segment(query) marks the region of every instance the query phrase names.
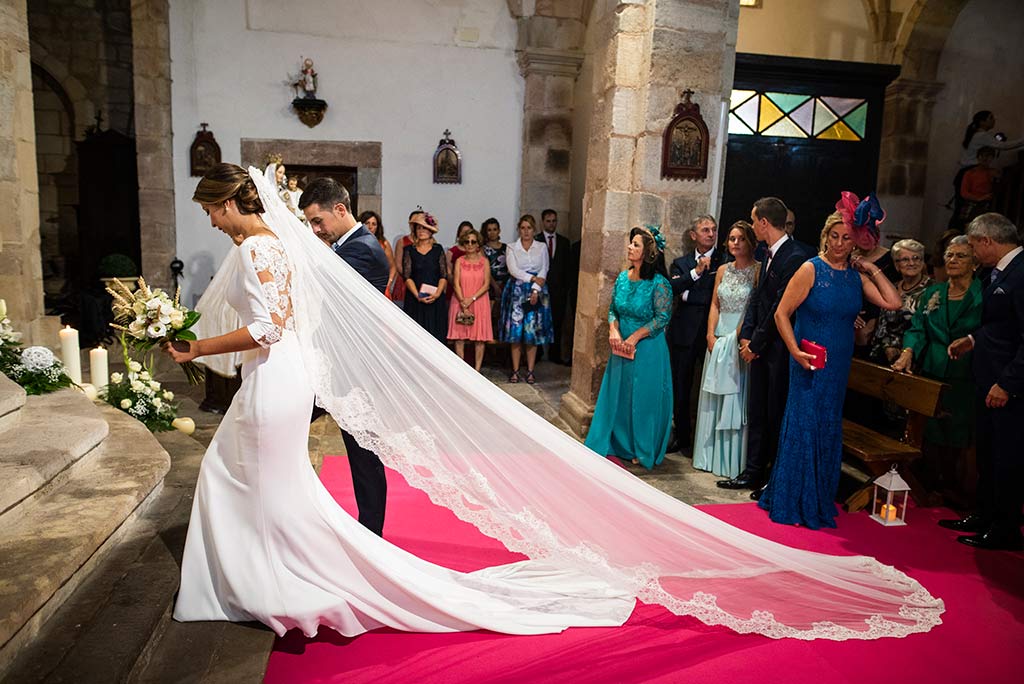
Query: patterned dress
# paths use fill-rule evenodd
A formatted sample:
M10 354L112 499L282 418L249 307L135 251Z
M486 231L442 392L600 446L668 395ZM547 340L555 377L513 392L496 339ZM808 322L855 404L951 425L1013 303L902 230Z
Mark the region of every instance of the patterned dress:
M713 350L706 354L700 392L693 455L694 468L711 472L722 477L735 477L741 473L745 465L747 436L746 412L749 365L739 358L737 329L744 315L760 264L755 263L742 270L736 268L734 263L729 263L718 286L719 318L714 334L718 337Z
M896 285L901 296L902 304L899 310L882 310L878 316L877 325L871 345L870 360L881 365L889 365L896 359L890 359L886 353L886 349L895 349L897 357L903 346L903 335L909 329L923 292L932 282L931 278L924 276L915 288L908 291L903 290L901 286L902 281Z
M608 317L610 322L618 321L621 337L625 339L639 328L647 327L651 334L636 345L635 359L631 360L612 354L606 368L590 428L586 440L586 446L599 454L637 460L648 470L662 462L669 439L673 410L673 398L669 353L664 330L671 317L672 297L671 286L666 278L657 273L652 280L630 280L627 272L621 272L617 278Z
M785 524L802 524L812 529L835 526L837 511L834 501L838 485L842 455L842 408L853 352L854 322L861 308L863 287L859 273L852 268L834 269L818 256L809 261L815 269L814 283L806 298L796 311L794 331L797 342L804 339L824 346L828 352L825 368L809 372L791 358L789 391L780 436L778 453L769 484L759 501L760 507L768 510L773 521Z

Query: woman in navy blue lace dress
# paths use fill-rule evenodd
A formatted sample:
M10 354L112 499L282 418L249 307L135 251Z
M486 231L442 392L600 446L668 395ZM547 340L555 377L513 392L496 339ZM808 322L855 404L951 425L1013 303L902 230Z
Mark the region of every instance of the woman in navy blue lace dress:
M759 505L769 511L771 520L785 524L801 524L813 529L835 526L836 507L834 501L838 485L842 455L842 408L854 345L854 322L861 308L863 298L885 309L896 310L902 305L898 292L877 266L858 260L850 261L855 231L854 220L837 211L827 219L822 235L820 255L802 265L788 285L775 314L777 328L791 355L789 392L780 437L778 453L768 486L759 500ZM811 367L813 356L800 350L799 343L805 339L825 347L828 354L824 368L816 370ZM790 322L795 312L795 328Z

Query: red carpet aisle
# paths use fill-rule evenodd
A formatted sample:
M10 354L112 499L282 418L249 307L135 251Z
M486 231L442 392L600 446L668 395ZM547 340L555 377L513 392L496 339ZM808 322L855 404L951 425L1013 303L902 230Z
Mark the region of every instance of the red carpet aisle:
M874 681L894 684L1017 683L1024 668L1024 554L976 552L953 542L955 534L938 527L934 521L950 513L939 509L912 510L908 527L884 529L863 514L841 515L838 530L818 531L775 525L753 503L706 506L702 509L734 525L785 544L826 553L872 555L911 574L946 603L945 623L927 634L878 641L820 642L787 641L740 635L671 614L657 606L640 605L624 628L575 628L554 636L514 637L483 632L438 635L412 634L382 630L349 639L327 629L311 641L295 630L276 642L265 680L269 684L389 682L425 684L566 682L622 684L630 682L699 682L820 684ZM464 571L519 559L407 485L400 475L389 470L388 516L385 531L389 540L433 562ZM349 471L344 457L326 457L320 477L348 511L354 512Z

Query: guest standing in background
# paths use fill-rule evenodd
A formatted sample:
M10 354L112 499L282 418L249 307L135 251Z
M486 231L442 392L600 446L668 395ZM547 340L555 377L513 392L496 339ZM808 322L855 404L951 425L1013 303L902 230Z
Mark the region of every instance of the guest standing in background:
M664 240L656 226L631 229L627 251L628 269L618 274L609 311L609 343L613 352L606 367L585 445L601 455L614 456L650 469L663 461L670 432L673 400L668 349L663 331L671 316L672 290L666 277L663 254Z
M902 277L895 284L902 300L901 309L894 311L884 310L880 312L871 343L869 359L875 363L882 365L888 365L894 363L900 355L904 345L903 336L909 327L925 288L933 283L925 271L925 246L912 238L896 242L891 248L896 268Z
M978 482L978 508L975 513L959 520L944 520L939 523L951 529L975 534L958 537L957 541L975 548L994 550L1022 550L1024 543L1020 530L1022 522L1021 510L1024 503L1024 460L1020 444L1021 426L1024 422L1024 256L1017 227L1007 218L997 213L987 213L973 220L968 229L968 238L978 261L992 270L984 286L981 325L972 335L954 340L948 351L953 358L959 358L969 350L974 350L973 367L976 391Z
M918 372L924 376L948 384L951 388L942 395L942 416L929 419L925 430L923 456L914 466L924 484L932 491L949 491L964 481L967 469L967 450L973 442L974 422L973 407L975 390L971 368L971 352L954 361L947 352L950 342L975 332L981 323L982 283L974 278L975 260L967 236L954 237L945 251L947 282L933 284L924 289L908 330L904 334L899 355L892 364L893 369L904 372Z
M499 221L492 216L483 222L481 230L484 242L483 247L483 253L490 265L491 308L492 329L497 329L500 318L500 308L503 290L509 278L506 261L506 253L507 245L501 241L501 230Z
M457 228L455 244L447 250L446 255L447 264L449 273L454 273L454 264L466 253L462 246L463 236L469 231L475 230L471 221L462 221Z
M398 273L393 250L384 233L384 228L379 215L373 211L364 211L359 216L359 220L366 228L379 242L388 260L389 266L389 277L387 287L384 293L390 293L395 283Z
M668 447L669 452L682 451L690 455L693 446L691 426L694 417L691 399L695 377L700 378L700 369L705 355L709 305L718 268L730 257L726 251L717 248L717 223L713 216L703 215L693 220L688 235L690 250L672 262L670 273L670 281L676 302L668 333L669 337L674 395L675 438Z
M452 281L454 294L450 302L447 339L454 341L456 354L465 361L465 341L472 341L475 347L474 364L476 371L480 371L483 359L485 343L493 340L490 300L488 293L490 288L490 264L481 252L481 236L474 229L463 232L461 246L464 252L463 257L456 261Z
M853 352L853 324L864 298L885 309L897 310L901 303L896 289L878 267L861 259L850 260L857 230L870 230L867 226L854 223L862 215L852 210L845 198L836 204L838 211L828 218L822 232L820 254L802 265L789 283L774 315L779 334L790 356L789 368L790 378L776 461L769 484L757 501L775 523L803 525L812 529L835 526L836 507L834 501L838 485L842 455L842 409ZM826 349L824 367L816 370L812 363L814 356L800 348L805 339ZM790 321L795 314L795 327Z
M545 209L541 214L542 232L535 236L536 240L544 244L548 254L549 265L546 283L548 288L551 305L552 329L552 340L548 349L548 357L551 362L565 365L562 349L563 329L571 278L570 274L571 262L569 239L557 233L558 215L554 209Z
M884 214L872 192L866 199L874 213L874 227L860 230L855 233L855 247L853 255L860 260L880 268L890 282L898 281L900 277L895 265L891 251L880 244L881 236L877 225L884 221ZM869 358L870 346L877 324L880 308L867 300L855 321L855 356L865 359ZM862 202L852 193L848 193L853 206L858 206Z
M733 260L718 269L711 298L707 325L706 352L700 390L693 454L694 468L730 478L738 476L743 470L746 458L748 365L739 358L739 332L751 293L756 285L760 265L752 258L757 242L751 225L745 221L737 221L729 230L725 246Z
M510 383L520 382L520 366L524 350L527 364L526 382L532 385L535 381L534 371L538 345L551 343L553 339L551 310L546 280L549 266L547 249L544 243L534 240L537 232L535 218L528 214L521 217L517 225L519 236L518 240L508 245L506 252L506 263L510 278L503 291L500 340L511 344L512 369L509 378Z
M404 262L404 251L415 243L416 233L419 224L414 219L418 216L422 217L424 213L422 209L418 208L410 213L408 221L408 233L397 239L394 248L394 260L397 272L395 281L390 293L392 299L395 303L404 308L404 303L406 291L406 278L403 272Z
M760 489L767 480L768 471L775 458L781 421L789 384L788 356L786 346L779 336L774 314L787 285L795 272L810 257L804 245L789 236L785 231L787 208L779 198L766 197L758 200L752 208L751 222L756 236L768 246L760 271L758 285L751 294L741 329L739 348L742 359L749 364L747 463L738 477L717 481L717 486L727 489Z
M978 152L976 165L965 170L962 176L960 187L961 205L959 215L961 225L965 226L977 216L988 212L991 208L994 192L994 185L999 175L999 171L992 166L996 156L995 149L988 147L981 147Z
M442 343L446 342L447 324L447 308L444 293L449 277L444 249L435 241L434 235L437 231L436 220L427 212L415 216L412 220L416 225L416 243L411 247L405 249L403 255L406 290L404 311Z

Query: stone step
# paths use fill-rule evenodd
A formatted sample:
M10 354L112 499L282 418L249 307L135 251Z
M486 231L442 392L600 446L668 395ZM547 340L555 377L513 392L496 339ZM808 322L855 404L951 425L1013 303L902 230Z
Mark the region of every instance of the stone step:
M144 426L123 412L104 405L90 406L110 430L101 444L90 451L88 457L63 480L18 507L18 518L11 524L0 525L0 675L9 667L17 653L38 635L46 622L120 543L135 520L159 494L163 478L171 465L168 454ZM69 417L88 412L71 400L52 394L38 399L52 398L67 409ZM64 438L59 432L36 437L40 443ZM12 434L22 437L26 422Z
M0 530L8 529L35 500L58 488L81 468L87 466L89 458L83 458L97 447L107 436L109 428L98 407L78 390L66 389L51 394L25 397L16 423L0 432L0 509Z
M0 433L13 427L19 422L20 412L26 401L26 394L24 389L4 375L0 373Z

